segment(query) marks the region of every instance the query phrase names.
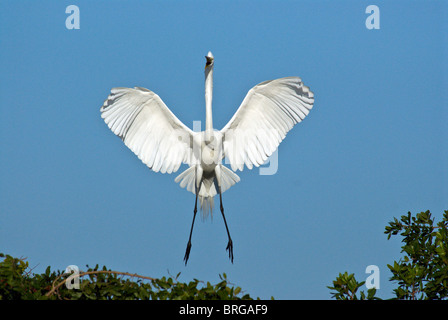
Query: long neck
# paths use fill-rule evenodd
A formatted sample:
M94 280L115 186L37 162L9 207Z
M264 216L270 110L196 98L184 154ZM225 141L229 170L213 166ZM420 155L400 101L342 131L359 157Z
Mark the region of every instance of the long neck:
M213 84L213 67L205 69L205 93L206 115L206 135L211 135L213 131L212 110L212 104Z

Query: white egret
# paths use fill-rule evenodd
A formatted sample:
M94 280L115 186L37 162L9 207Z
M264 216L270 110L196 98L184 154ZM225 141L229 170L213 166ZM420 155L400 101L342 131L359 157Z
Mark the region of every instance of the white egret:
M314 95L299 77L288 77L262 82L251 89L234 115L224 128L219 131L213 129L212 114L212 102L214 58L211 52L206 55L205 76L205 95L206 117L205 131L194 132L182 123L168 108L156 93L144 88L113 88L100 110L102 117L111 130L151 169L156 172L169 173L176 172L182 163L186 164L190 167L174 179L183 187L195 194L194 214L184 260L186 265L190 254L192 233L197 211L197 201L199 196L201 210L205 217L213 208L213 197L218 194L220 198L220 209L225 225L228 237L227 251L233 264L233 244L227 224L222 203L222 193L241 180L233 171L243 170L245 164L249 169L264 164L295 124L301 122L308 114L314 103ZM221 164L225 156L229 162L232 170Z

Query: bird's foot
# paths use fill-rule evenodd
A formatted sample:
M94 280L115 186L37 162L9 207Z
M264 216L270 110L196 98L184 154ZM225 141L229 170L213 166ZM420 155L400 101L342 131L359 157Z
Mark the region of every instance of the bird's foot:
M188 261L191 248L191 241L189 241L187 245L186 252L184 257L185 265L187 265L187 261Z
M227 250L229 251L229 258L233 264L233 257L234 259L233 252L233 243L231 239L229 237L229 241L227 246L226 249Z

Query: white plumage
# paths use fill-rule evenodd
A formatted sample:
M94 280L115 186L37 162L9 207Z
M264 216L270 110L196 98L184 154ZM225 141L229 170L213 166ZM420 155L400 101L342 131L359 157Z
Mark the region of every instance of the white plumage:
M308 114L314 104L314 94L304 85L299 77L288 77L260 83L249 91L238 110L229 122L221 131L224 136L224 154L229 160L233 170L243 170L244 164L251 170L253 165L258 166L264 164L267 159L277 148L288 132L296 124L302 121Z
M227 157L233 171L242 170L246 165L249 169L263 164L276 149L289 130L306 117L313 106L314 95L299 77L290 77L262 82L251 89L232 118L221 131L213 130L212 117L212 102L214 57L209 51L205 70L206 129L202 132L194 132L182 123L168 108L156 93L144 88L113 88L100 110L102 117L111 130L151 169L156 172L169 173L176 172L182 163L187 164L189 168L176 177L175 181L182 187L196 195L196 200L192 226L184 260L187 262L191 246L191 236L197 209L197 200L199 196L202 212L206 215L213 210L213 197L219 194L221 202L220 208L227 230L229 241L227 249L233 263L233 246L225 218L221 194L240 180L236 174L222 164L223 157Z
M101 108L102 116L112 131L123 140L126 145L150 168L156 172L169 173L176 172L182 163L190 164L192 156L192 137L195 133L187 127L171 112L158 95L147 89L137 87L133 88L113 88L110 95Z

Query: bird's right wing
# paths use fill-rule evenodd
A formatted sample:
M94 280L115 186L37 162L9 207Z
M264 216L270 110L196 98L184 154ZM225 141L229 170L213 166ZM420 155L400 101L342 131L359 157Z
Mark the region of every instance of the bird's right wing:
M192 160L193 140L194 132L187 127L171 112L158 95L148 89L136 87L137 88L113 88L100 110L102 117L111 130L124 141L127 146L150 168L156 172L169 173L176 172L182 163L190 164Z
M250 90L237 111L227 125L222 129L224 154L228 159L233 170L243 170L244 164L250 169L254 166L262 165L277 148L288 132L296 124L302 121L308 114L314 103L314 94L303 83L299 77L287 77L260 83Z

